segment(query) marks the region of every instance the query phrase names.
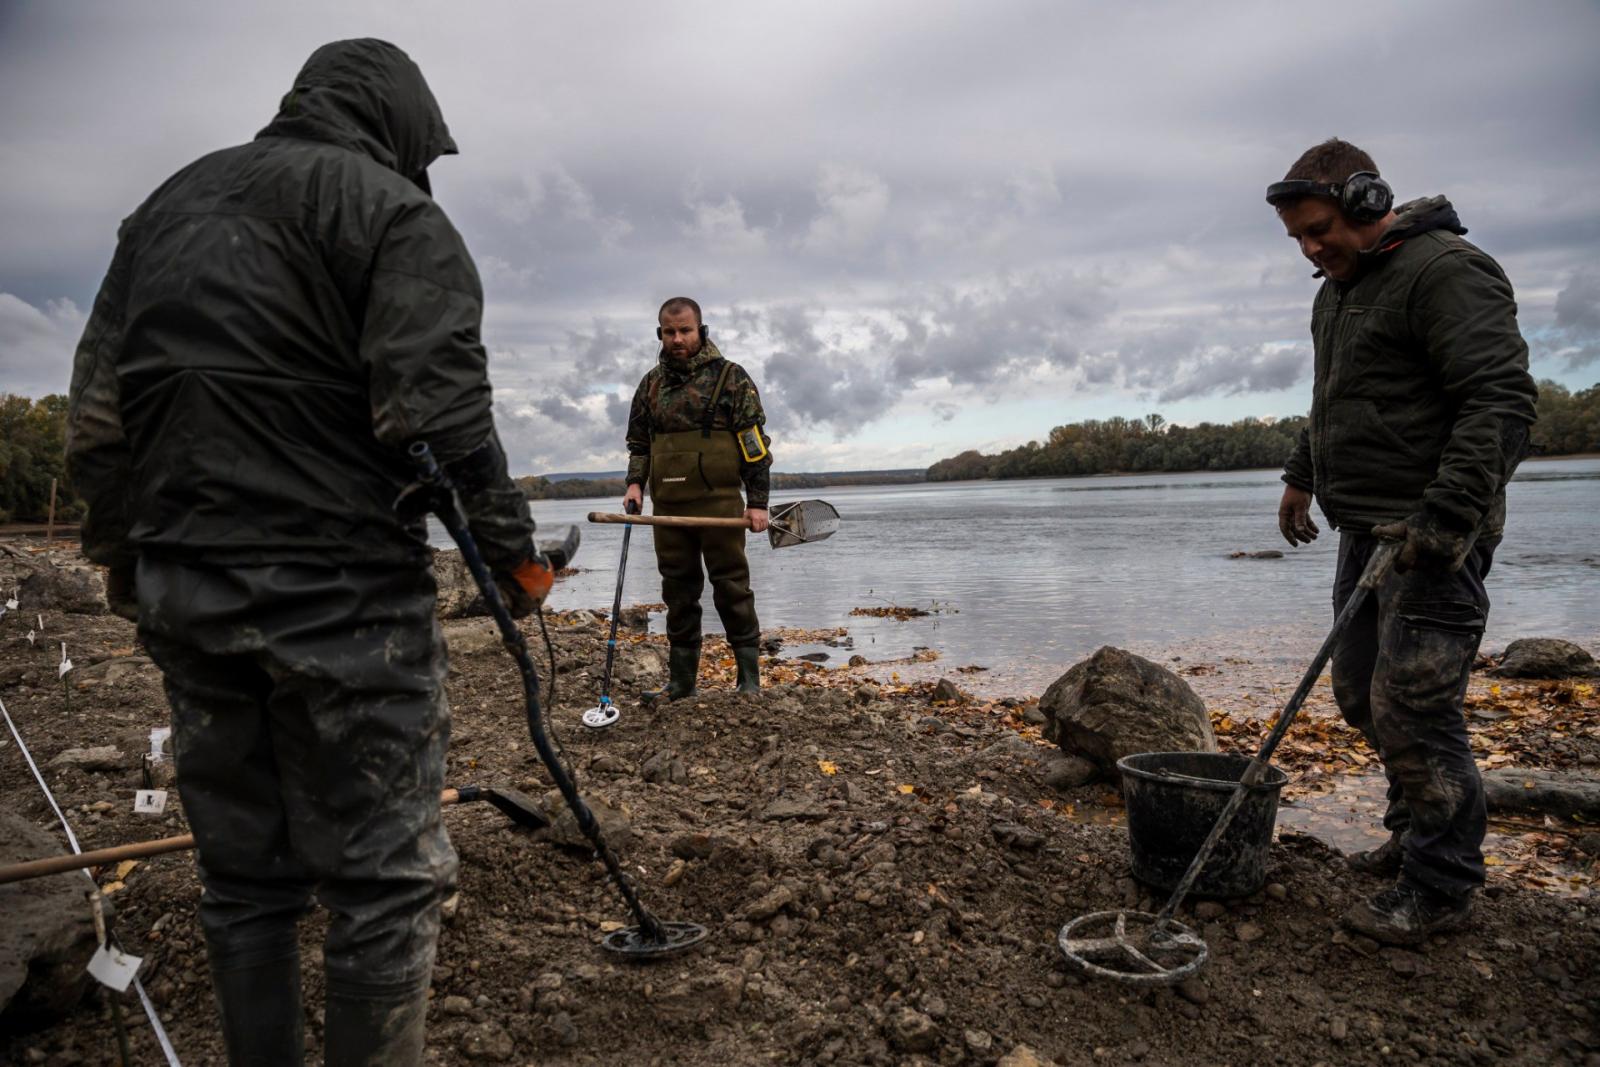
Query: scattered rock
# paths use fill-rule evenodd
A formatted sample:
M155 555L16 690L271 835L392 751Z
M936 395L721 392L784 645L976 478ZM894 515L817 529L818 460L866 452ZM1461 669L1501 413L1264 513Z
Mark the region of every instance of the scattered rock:
M450 656L472 656L500 648L502 644L496 624L489 618L458 619L445 622L441 628Z
M812 820L826 818L828 814L827 808L811 797L802 794L794 796L781 795L773 800L763 811L760 817L763 821L775 821L791 819Z
M553 798L547 798L543 806L546 812L558 810L549 827L537 832L548 842L564 847L587 851L594 848L578 826L576 818L556 794ZM617 851L625 850L632 835L630 819L624 811L611 805L591 793L585 799L597 822L608 845Z
M494 1062L504 1062L511 1059L515 1051L515 1045L510 1035L496 1022L489 1020L468 1029L461 1037L459 1047L463 1055L470 1060Z
M1024 709L1021 716L1022 720L1025 724L1036 726L1042 726L1049 720L1043 711L1039 709L1037 705L1030 705Z
M934 1021L923 1013L910 1008L901 1008L891 1019L889 1030L890 1041L898 1048L907 1052L929 1052L936 1046L938 1041L938 1033Z
M1261 939L1265 933L1263 927L1253 922L1242 922L1236 927L1235 932L1237 939L1244 943L1251 943Z
M440 1014L446 1017L463 1017L472 1015L472 1003L467 997L459 995L447 995L439 1001L438 1010Z
M139 764L138 756L130 756L115 746L97 746L86 748L74 748L65 750L49 761L50 767L76 767L86 771L104 772L132 768Z
M999 1060L996 1067L1055 1067L1055 1061L1045 1059L1030 1047L1024 1044L1018 1044Z
M710 857L721 842L716 836L702 832L687 832L675 836L668 842L668 848L672 855L686 860L703 859Z
M1548 638L1525 638L1510 642L1498 664L1489 673L1503 677L1554 679L1600 676L1600 669L1592 655L1580 646L1568 641Z
M980 1056L987 1056L993 1045L993 1038L988 1032L981 1030L966 1029L963 1035L965 1045L972 1052Z
M1205 900L1196 903L1194 907L1194 913L1197 919L1204 921L1214 921L1226 914L1226 908L1219 901Z
M948 678L941 678L934 687L932 699L937 703L965 703L968 699L967 695Z
M1049 718L1044 730L1046 738L1059 744L1065 752L1083 756L1107 771L1123 756L1139 752L1174 751L1217 752L1218 748L1203 701L1179 676L1144 658L1107 645L1068 670L1049 687L1039 705Z
M70 563L60 564L41 562L33 572L19 582L16 590L22 613L57 611L71 614L104 615L109 611L105 598L105 581L100 569L85 563Z
M854 691L853 698L857 704L868 704L880 699L880 691L875 685L863 684Z
M91 980L84 970L97 945L92 914L86 900L82 875L75 871L0 886L0 1004L0 1033L44 1026L66 1015L82 998ZM53 836L20 817L0 811L0 866L62 854Z
M1060 791L1070 790L1089 783L1099 776L1100 770L1093 762L1080 756L1070 755L1060 755L1047 764L1044 771L1043 781L1047 787Z
M1043 847L1046 839L1043 833L1016 823L1002 822L993 825L992 832L997 841L1015 849L1027 851L1034 851Z
M639 775L645 782L656 783L683 784L688 781L688 770L682 759L672 752L663 750L648 758L640 767Z
M1177 994L1185 1000L1196 1005L1203 1006L1209 1001L1210 993L1203 980L1196 976L1191 976L1178 983L1175 987Z
M1491 810L1550 814L1569 818L1575 816L1591 819L1600 818L1600 776L1559 771L1501 768L1486 772L1483 776L1486 803Z
M794 904L795 898L793 891L787 885L779 885L754 902L747 906L744 913L745 918L751 922L762 922L773 917L784 909Z
M868 665L868 659L863 655L857 654L851 656L848 661L848 666L853 667L859 667Z
M1600 832L1591 832L1581 835L1576 842L1576 846L1581 853L1592 857L1600 857Z

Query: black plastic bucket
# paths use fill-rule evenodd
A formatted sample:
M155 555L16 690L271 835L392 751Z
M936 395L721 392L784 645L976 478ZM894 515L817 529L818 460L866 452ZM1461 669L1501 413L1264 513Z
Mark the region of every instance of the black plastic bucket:
M1232 754L1188 752L1138 753L1117 761L1121 770L1134 878L1168 893L1177 887L1222 812L1249 763L1248 757ZM1250 790L1193 886L1192 894L1211 897L1244 897L1259 891L1265 882L1267 857L1273 833L1280 790L1289 777L1276 767L1269 767L1261 782Z

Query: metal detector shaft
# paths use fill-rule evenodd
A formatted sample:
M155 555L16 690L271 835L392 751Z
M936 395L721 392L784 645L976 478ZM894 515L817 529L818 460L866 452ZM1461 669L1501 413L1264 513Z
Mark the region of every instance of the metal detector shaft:
M525 640L514 621L468 529L454 486L433 456L426 442L412 443L408 452L423 485L434 491L433 509L458 547L500 631L504 645L517 664L522 677L530 736L538 753L582 831L599 856L643 933L652 940L665 938L660 923L642 905L603 836L595 818L565 770L551 744L542 721L538 677Z
M625 571L633 522L625 523L618 572L610 621L606 660L603 674L600 699L602 704L609 703L610 687L617 641L617 636L624 584ZM630 511L629 518L634 517Z
M1361 609L1370 593L1382 582L1392 567L1400 546L1393 543L1383 543L1373 552L1355 590L1339 614L1313 660L1258 751L1251 759L1223 810L1181 880L1158 915L1155 924L1158 930L1170 920L1189 892L1248 793L1262 778L1278 745L1289 729L1353 618Z

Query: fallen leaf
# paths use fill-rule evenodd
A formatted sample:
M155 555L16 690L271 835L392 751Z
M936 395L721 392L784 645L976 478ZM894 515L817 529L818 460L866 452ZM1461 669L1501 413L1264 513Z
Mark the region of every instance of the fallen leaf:
M817 763L818 769L825 775L832 776L838 774L838 768L836 764L831 761L825 760L819 760Z

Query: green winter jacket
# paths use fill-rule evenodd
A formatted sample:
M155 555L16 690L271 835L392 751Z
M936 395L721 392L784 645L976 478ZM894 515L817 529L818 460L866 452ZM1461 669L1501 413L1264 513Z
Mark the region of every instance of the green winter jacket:
M771 442L764 432L765 418L756 384L741 366L726 360L712 341L705 340L699 352L680 365L662 352L656 365L641 379L631 405L625 441L630 455L627 477L628 484L644 484L649 480L652 437L662 434L681 433L700 429L718 379L726 365L731 370L711 421L713 431L738 433L754 426L768 448ZM739 479L745 495L746 508L766 508L769 504L771 451L755 462L739 462Z
M493 424L485 352L480 342L481 288L472 259L457 231L427 191L426 167L455 146L419 69L400 49L379 40L328 44L311 55L275 118L252 142L206 155L167 180L121 226L117 248L75 358L67 445L74 481L91 506L84 528L84 549L97 562L125 565L142 552L222 566L285 563L412 565L428 560L422 524L396 517L394 501L412 477L403 448L424 439L469 487L468 514L491 566L508 567L532 550L526 501L509 478Z
M1535 418L1536 386L1528 371L1528 350L1518 330L1512 287L1496 261L1460 236L1466 232L1446 198L1434 197L1401 205L1393 224L1363 258L1358 276L1348 283L1324 280L1313 308L1314 390L1309 423L1286 465L1283 481L1312 492L1333 527L1358 531L1423 513L1443 527L1467 532L1503 514L1504 488L1526 448L1527 430Z

